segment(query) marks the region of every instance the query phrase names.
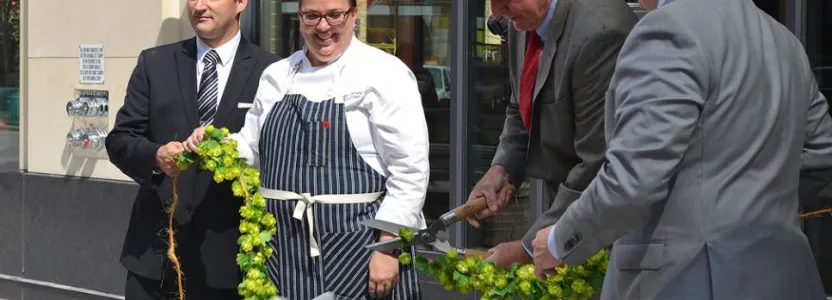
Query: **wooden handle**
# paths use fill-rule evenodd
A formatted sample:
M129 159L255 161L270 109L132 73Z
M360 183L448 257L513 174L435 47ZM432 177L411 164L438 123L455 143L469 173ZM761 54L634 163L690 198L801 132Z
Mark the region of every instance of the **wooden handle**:
M473 216L482 211L488 208L488 205L485 197L480 197L468 202L463 205L458 207L453 210L455 218L461 220Z
M482 211L488 208L487 201L485 197L481 197L468 202L463 205L458 207L453 210L455 217L460 220L473 216ZM501 190L498 194L502 194L507 190L514 192L515 188L512 184L506 184Z
M464 249L464 256L469 257L477 257L486 258L490 255L488 252L480 250L470 249Z

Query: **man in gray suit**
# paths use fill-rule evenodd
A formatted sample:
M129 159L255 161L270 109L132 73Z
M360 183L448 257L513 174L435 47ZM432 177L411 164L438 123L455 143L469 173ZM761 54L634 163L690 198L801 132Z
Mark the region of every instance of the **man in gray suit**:
M572 203L554 226L541 230L533 242L537 273L547 273L560 263L578 265L607 245L614 243L602 299L721 299L826 300L808 240L801 230L798 217L799 185L807 174L828 184L832 167L832 125L826 99L820 94L800 41L785 27L756 7L752 0L667 0L660 9L647 13L629 35L621 51L606 101L606 135L609 139L605 163L578 200ZM642 0L644 8L656 8L656 0Z
M545 180L553 198L551 208L531 228L521 242L515 241L504 243L492 249L490 259L503 266L516 262L532 262L531 242L538 230L554 223L568 205L577 198L597 172L604 159L605 143L603 134L604 96L614 69L618 53L627 35L639 19L623 0L491 0L494 17L508 17L514 25L508 34L512 96L511 103L507 109L505 123L498 148L491 167L474 188L469 199L485 196L488 200L490 210L478 217L483 218L504 208L511 197L510 193L499 193L508 182L521 183L528 176ZM477 219L469 219L474 226L479 226Z

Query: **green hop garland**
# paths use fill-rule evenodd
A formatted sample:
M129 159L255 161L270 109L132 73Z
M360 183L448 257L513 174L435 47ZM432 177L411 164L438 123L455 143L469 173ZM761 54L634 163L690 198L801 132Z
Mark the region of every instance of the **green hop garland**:
M217 129L210 125L204 129L204 141L199 144L196 153L180 153L176 166L183 171L198 161L198 168L212 172L214 182L232 181L232 191L235 196L244 198L244 204L239 211L241 220L239 228L241 235L237 242L240 247L236 260L245 278L238 287L238 293L246 300L270 300L278 295L278 291L268 278L266 260L273 255L269 243L276 232L276 218L265 210L266 201L259 192L260 179L258 170L249 166L244 158L239 157L236 140L226 138L230 133L227 128ZM509 268L500 268L478 256L460 258L455 248L444 256L433 261L417 255L415 263L418 271L435 278L447 289L465 294L473 288L483 293L481 300L513 299L517 295L524 299L559 300L587 300L602 286L610 255L609 250L603 249L584 264L570 267L566 266L556 268L557 274L541 281L535 276L533 264L514 264ZM412 241L414 234L412 230L405 228L398 232L404 242ZM801 219L832 213L831 208L800 215ZM397 259L406 266L413 263L410 253L402 253ZM174 179L174 199L178 199L176 184ZM171 254L176 246L171 243ZM173 230L169 231L173 240Z
M521 265L516 263L509 268L498 268L492 263L478 256L471 256L460 258L456 249L452 249L446 255L435 260L429 260L421 256L416 256L416 269L426 275L433 277L443 284L445 289L466 294L472 289L480 291L483 295L480 300L513 299L519 295L521 299L550 300L586 300L593 296L602 286L609 259L609 250L603 249L584 264L570 267L566 266L556 268L557 274L553 276L548 276L546 281L540 281L534 273L534 264ZM404 243L411 241L414 235L413 231L407 228L403 228L398 232ZM403 253L398 257L401 264L408 265L413 261L409 253Z
M213 178L215 182L232 181L232 191L235 196L244 198L244 204L239 210L241 218L239 229L241 236L237 241L239 248L236 261L245 277L238 287L238 293L246 300L265 300L272 299L277 296L278 290L269 279L266 261L273 254L269 243L276 232L276 220L273 214L269 213L265 210L267 200L259 193L260 179L258 170L249 166L244 158L239 157L236 140L227 138L230 131L226 128L216 129L211 124L204 128L204 140L199 144L195 153L181 153L177 161L177 167L183 171L198 161L198 168L213 172Z

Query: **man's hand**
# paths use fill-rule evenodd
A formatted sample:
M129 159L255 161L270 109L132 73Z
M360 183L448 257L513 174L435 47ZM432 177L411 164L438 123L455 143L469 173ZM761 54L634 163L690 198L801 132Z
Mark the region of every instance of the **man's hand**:
M488 204L488 209L476 215L476 218L470 217L467 219L470 224L476 228L480 228L479 220L498 213L507 206L513 194L513 189L509 189L503 190L503 187L509 184L509 175L503 166L498 165L494 165L487 171L473 189L469 196L468 202L472 201L477 198L485 197Z
M376 251L373 251L369 266L369 294L371 298L383 298L390 294L397 284L399 275L399 262L397 258L387 254ZM379 240L381 241L393 238L395 235L389 233L383 232Z
M204 127L199 127L194 130L192 134L186 141L184 144L185 146L185 150L189 152L194 152L196 151L199 144L203 141L204 135Z
M542 282L546 280L547 275L555 275L556 272L555 268L563 264L551 255L548 245L548 240L549 234L553 226L549 226L538 231L535 238L532 243L534 256L535 273Z
M524 264L533 262L533 259L525 249L521 241L508 241L500 244L488 250L489 256L485 259L494 263L498 267L509 267L514 263Z
M181 171L176 165L177 160L180 153L186 149L182 142L172 141L162 146L157 150L156 159L156 166L162 170L166 175L171 176L177 176Z

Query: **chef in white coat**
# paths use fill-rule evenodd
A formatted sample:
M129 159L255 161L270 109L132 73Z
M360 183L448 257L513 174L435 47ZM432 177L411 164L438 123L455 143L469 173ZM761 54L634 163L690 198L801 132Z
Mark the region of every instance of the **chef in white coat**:
M340 299L421 299L417 275L412 266L401 266L395 256L366 249L367 244L394 237L393 233L379 232L362 225L359 221L374 218L422 229L426 227L422 212L429 176L427 128L416 79L410 69L398 58L364 43L355 37L356 0L300 0L300 31L306 43L303 49L267 68L263 73L254 103L240 132L231 136L238 141L240 155L259 168L261 180L260 192L267 200L267 209L277 217L277 233L273 241L274 255L268 262L271 277L284 298L306 300L333 291ZM192 151L202 138L202 129L197 129L185 144Z

